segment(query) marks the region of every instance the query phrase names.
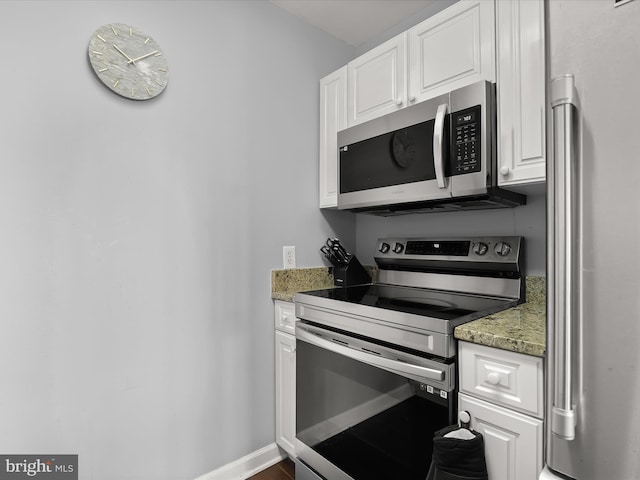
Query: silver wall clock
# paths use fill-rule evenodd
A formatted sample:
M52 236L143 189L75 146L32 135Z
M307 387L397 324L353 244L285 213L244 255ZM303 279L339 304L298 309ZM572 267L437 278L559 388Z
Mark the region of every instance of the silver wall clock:
M92 36L89 43L88 54L91 65L98 78L112 91L124 97L135 100L148 100L160 94L166 87L169 73L168 68L168 63L159 45L149 36L130 25L114 23L103 26L97 29Z

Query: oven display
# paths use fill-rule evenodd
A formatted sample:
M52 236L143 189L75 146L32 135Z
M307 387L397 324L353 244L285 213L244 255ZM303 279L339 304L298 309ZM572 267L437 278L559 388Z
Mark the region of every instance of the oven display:
M471 241L419 241L409 241L407 242L405 251L407 255L426 255L457 256L469 256Z

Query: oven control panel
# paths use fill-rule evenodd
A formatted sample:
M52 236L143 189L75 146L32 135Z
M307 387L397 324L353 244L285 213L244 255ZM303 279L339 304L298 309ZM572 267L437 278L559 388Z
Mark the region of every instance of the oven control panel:
M377 244L376 261L380 260L384 263L390 263L395 261L399 264L408 264L414 259L418 264L422 261L445 262L449 264L453 262L483 262L512 263L520 261L524 238L515 236L506 236L504 237L469 237L447 238L387 238L379 239Z

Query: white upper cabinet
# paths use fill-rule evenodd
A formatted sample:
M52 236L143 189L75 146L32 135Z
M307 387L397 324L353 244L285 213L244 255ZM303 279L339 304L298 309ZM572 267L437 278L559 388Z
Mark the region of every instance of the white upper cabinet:
M348 64L348 107L347 126L350 127L460 87L482 80L495 81L495 8L493 0L462 0L461 1L366 53Z
M511 186L544 183L546 171L545 144L545 80L544 0L461 0L448 8L357 58L321 81L320 156L320 208L337 207L338 171L337 131L344 129L481 80L495 82L497 86L498 158L498 186Z
M320 81L320 134L319 157L319 208L337 207L337 184L338 174L337 170L338 160L337 131L346 128L347 100L346 90L347 80L347 65L327 76Z
M400 109L406 105L407 33L403 33L362 55L348 64L348 88L347 101L348 107L347 126L352 126Z
M545 143L545 78L544 0L512 0L496 2L497 54L497 71L498 137L498 184L502 186L527 184L544 182L546 176Z
M408 99L410 103L416 103L481 80L495 82L495 21L494 2L485 0L461 0L461 1L422 22L408 31L409 47L409 76Z

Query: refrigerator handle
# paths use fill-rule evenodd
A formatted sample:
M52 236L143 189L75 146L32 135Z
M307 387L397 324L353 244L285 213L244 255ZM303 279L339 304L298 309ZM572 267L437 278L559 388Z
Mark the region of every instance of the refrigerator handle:
M579 252L580 216L578 190L578 175L579 169L576 136L577 100L573 75L564 75L551 80L552 132L552 161L547 170L548 204L548 253L547 268L549 281L547 306L549 351L551 358L550 365L553 376L551 399L550 420L552 434L565 440L574 440L577 419L572 397L572 384L578 372L573 370L575 329L579 323Z
M438 107L434 124L433 145L433 152L434 166L438 188L446 188L447 184L445 174L443 153L445 134L445 122L448 104L441 104Z

